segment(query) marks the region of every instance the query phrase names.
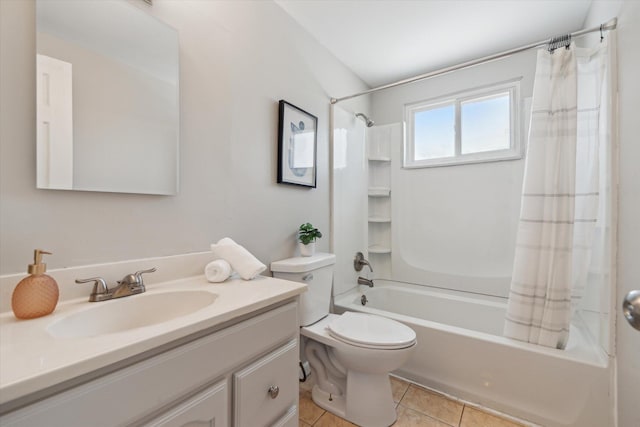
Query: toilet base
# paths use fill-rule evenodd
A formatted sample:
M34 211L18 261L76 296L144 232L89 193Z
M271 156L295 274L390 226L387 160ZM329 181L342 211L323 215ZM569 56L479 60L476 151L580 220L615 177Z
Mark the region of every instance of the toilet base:
M390 426L395 423L397 416L391 390L389 373L379 374L364 373L355 371L349 371L347 378L347 405L346 412L348 420L361 426L382 427Z
M393 425L397 418L395 407L392 396L390 381L388 374L373 375L349 371L347 379L347 399L343 396L332 395L324 391L316 384L312 389L312 400L320 407L340 417L360 426L375 427L385 427ZM376 390L375 394L370 392Z
M313 386L311 394L313 402L321 408L334 414L344 419L347 419L346 414L346 404L345 397L333 395L324 391L316 384Z

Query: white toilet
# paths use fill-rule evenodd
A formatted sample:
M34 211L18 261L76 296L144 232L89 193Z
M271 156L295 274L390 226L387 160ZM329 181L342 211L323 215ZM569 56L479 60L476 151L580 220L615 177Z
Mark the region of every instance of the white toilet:
M310 289L301 295L299 314L301 325L301 335L307 337L305 345L305 355L309 362L316 381L312 391L313 401L321 407L358 425L369 427L384 427L392 425L397 419L388 374L403 365L416 345L416 333L406 325L384 317L361 313L349 312L339 315L329 313L335 254L319 253L310 257L297 257L271 263L271 268L274 277L306 283Z

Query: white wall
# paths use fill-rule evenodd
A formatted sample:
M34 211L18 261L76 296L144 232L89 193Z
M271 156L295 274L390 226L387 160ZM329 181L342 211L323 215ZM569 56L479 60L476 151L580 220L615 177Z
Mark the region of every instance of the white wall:
M637 115L640 108L640 83L637 78L640 73L640 3L632 0L607 2L603 1L594 1L584 27L593 26L618 15L618 48L619 132L619 173L617 293L614 303L617 314L616 321L616 348L618 427L635 427L640 425L640 414L638 407L640 392L640 333L629 326L623 317L620 309L623 296L632 289L640 289L640 265L637 258L640 253L640 229L638 222L640 215L640 171L637 164L640 159L640 145L638 141L640 126Z
M393 244L392 263L393 277L398 280L503 296L507 296L512 266L519 212L524 160L518 160L432 168L405 169L401 167L402 146L398 144L391 149L394 160L392 164ZM521 99L531 98L536 56L533 50L501 60L483 64L420 82L372 94L372 119L380 124L402 122L404 105L510 80L521 79ZM526 140L526 127L523 119L520 131L522 141Z
M620 13L619 29L620 157L618 252L618 291L615 303L618 308L625 294L634 289L640 289L640 266L638 262L640 251L640 172L638 165L640 158L640 122L637 115L640 110L640 84L638 78L640 74L640 3L633 1L625 1ZM640 425L640 412L638 408L640 393L640 332L630 328L618 309L616 337L617 350L618 412L620 427L631 427Z
M152 8L137 0L130 3L154 15L179 31L180 43L181 132L180 191L176 197L83 192L35 190L35 6L33 0L4 1L0 2L0 223L0 274L24 271L35 248L47 249L55 253L47 259L48 267L54 268L207 250L210 242L229 235L245 246L265 263L294 255L296 230L301 223L309 221L329 234L329 98L366 89L365 85L315 41L272 1L182 1L154 0ZM278 99L284 99L318 116L318 185L315 190L276 184ZM319 250L329 250L329 238L319 240Z
M355 288L359 274L354 268L353 260L357 252L362 252L366 254L367 210L367 175L365 135L365 127L363 121L355 118L355 113L363 110L352 111L349 105L334 105L333 130L333 210L332 214L333 232L333 239L332 250L336 255L336 261L333 292L335 296Z

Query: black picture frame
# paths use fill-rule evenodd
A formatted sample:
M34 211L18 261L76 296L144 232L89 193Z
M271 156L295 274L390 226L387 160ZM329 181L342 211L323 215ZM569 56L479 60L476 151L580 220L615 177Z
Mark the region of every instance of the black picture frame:
M278 164L277 183L316 188L317 166L317 117L283 100L279 100L278 152Z

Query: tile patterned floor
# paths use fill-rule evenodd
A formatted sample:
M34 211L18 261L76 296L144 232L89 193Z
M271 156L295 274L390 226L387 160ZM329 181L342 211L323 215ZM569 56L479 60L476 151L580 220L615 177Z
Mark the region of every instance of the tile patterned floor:
M523 425L510 420L499 417L432 391L391 376L392 395L396 405L398 417L394 427L522 427ZM311 399L311 395L308 384L301 384L300 393L299 427L355 427L355 425L328 412L317 406Z

